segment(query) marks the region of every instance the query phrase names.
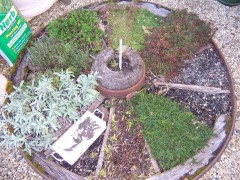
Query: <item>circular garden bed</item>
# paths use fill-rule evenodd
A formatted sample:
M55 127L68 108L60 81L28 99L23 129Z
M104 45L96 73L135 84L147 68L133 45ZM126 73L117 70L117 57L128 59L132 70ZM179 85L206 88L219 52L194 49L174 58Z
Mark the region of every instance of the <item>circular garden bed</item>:
M113 3L93 4L84 8L77 9L65 16L51 22L33 41L23 57L19 62L12 79L16 89L9 95L9 101L3 108L3 125L8 125L8 131L4 131L1 136L3 144L8 148L20 148L29 163L46 179L81 179L85 178L108 179L140 179L144 178L157 179L166 179L197 178L203 175L216 161L224 150L232 134L235 120L235 101L233 91L232 77L222 55L212 40L213 30L196 16L185 11L171 11L149 3L134 3L123 2ZM87 111L93 112L97 108L103 112L106 129L75 163L71 164L61 159L60 154L54 159L52 145ZM117 58L111 58L106 61L101 55L108 50L119 52L118 41L123 38L123 53L132 52L128 62L123 62L123 70L116 68L119 62ZM144 63L140 65L132 62L140 56ZM82 123L80 127L86 130L91 126ZM109 89L103 93L106 97L100 95L98 90ZM120 85L117 89L112 88L110 83ZM86 139L93 136L86 131ZM130 91L125 91L132 87L138 87ZM104 62L104 69L99 69ZM20 82L25 79L25 83Z

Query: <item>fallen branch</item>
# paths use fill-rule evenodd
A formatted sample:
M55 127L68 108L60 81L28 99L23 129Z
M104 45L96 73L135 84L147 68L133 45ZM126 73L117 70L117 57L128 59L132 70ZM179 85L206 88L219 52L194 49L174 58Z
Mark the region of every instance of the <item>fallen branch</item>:
M212 94L229 94L230 92L230 90L223 90L220 88L204 86L192 85L184 84L170 83L157 81L153 84L157 87L160 86L165 86L170 89L172 88L173 89L179 89L195 91L200 92Z

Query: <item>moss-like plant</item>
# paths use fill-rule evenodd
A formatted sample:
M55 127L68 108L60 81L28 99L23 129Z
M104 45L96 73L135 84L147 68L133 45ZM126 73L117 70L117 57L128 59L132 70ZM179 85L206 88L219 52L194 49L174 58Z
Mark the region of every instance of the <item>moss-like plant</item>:
M78 109L84 109L87 107L98 97L99 93L94 89L97 84L96 79L96 74L89 74L88 76L82 75L78 78L78 83L72 78L73 74L68 71L54 72L55 77L58 78L57 83L53 84L54 80L43 75L36 83L33 79L32 83L27 84L22 81L19 87L14 87L15 91L8 96L9 102L3 108L2 118L0 122L0 129L3 129L3 133L0 137L0 145L4 146L8 149L23 147L31 156L31 149L39 151L49 148L51 144L55 139L52 134L61 128L60 118L72 122L73 122L79 119ZM10 127L7 130L6 127Z
M190 57L200 48L209 43L211 36L211 30L208 24L198 18L197 15L189 13L185 10L183 11L173 12L163 21L162 25L155 29L153 33L146 38L145 47L142 52L142 58L143 56L147 65L153 72L158 74L161 73L166 74L171 71L182 65L184 60Z
M28 48L29 54L29 58L30 58L29 62L33 65L44 68L52 68L50 69L57 68L61 68L66 69L70 67L73 72L78 75L85 70L90 69L91 59L90 61L89 54L84 52L77 50L72 43L65 43L61 41L59 41L53 38L47 36L35 42Z
M149 145L154 156L158 161L163 169L167 170L175 166L180 163L183 163L189 158L196 154L196 152L205 146L212 133L211 129L208 128L207 125L203 124L198 121L197 117L187 110L180 107L177 103L172 101L168 98L162 96L158 96L153 94L147 94L143 92L132 99L130 103L133 111L136 117L138 122L143 125L143 130L144 136L149 144Z
M95 53L99 52L102 48L102 41L104 34L104 32L98 28L99 19L97 13L94 11L83 9L79 9L72 11L68 16L60 18L51 22L48 26L47 28L50 36L63 41L64 42L70 42L80 49L80 50Z
M10 94L13 90L13 82L8 80L7 84L6 89L7 94Z
M131 47L138 51L142 49L144 46L144 40L145 36L151 32L153 28L157 27L160 24L161 18L144 9L140 9L135 7L129 6L112 6L110 9L109 14L107 20L111 29L111 31L109 37L110 42L112 46L116 49L118 48L119 44L119 38L123 39L124 46L125 45Z
M43 169L39 163L33 162L33 166L41 172L41 173L46 174L45 170Z

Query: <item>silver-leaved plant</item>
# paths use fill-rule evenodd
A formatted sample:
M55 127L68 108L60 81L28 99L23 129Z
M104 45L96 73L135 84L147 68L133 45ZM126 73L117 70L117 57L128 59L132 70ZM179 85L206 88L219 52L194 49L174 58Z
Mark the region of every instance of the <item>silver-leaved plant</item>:
M22 81L19 87L14 87L15 90L8 96L9 102L2 108L2 118L0 122L0 129L2 129L2 133L0 135L0 146L3 146L8 149L22 148L30 154L32 149L37 151L41 151L49 148L55 139L53 135L61 126L59 122L63 118L67 119L73 123L79 119L78 109L86 109L99 96L99 92L95 90L97 74L81 75L76 82L73 78L73 73L67 70L62 72L55 72L54 75L59 78L57 87L53 82L53 79L43 75L37 82L33 81L27 84Z

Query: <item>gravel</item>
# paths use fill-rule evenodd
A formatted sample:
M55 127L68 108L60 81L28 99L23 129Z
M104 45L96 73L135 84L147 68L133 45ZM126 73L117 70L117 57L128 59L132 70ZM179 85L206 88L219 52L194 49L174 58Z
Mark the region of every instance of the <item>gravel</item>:
M223 154L216 164L211 168L209 172L204 175L200 180L219 180L221 179L226 180L231 179L235 180L240 179L240 157L240 97L240 73L239 69L240 63L240 6L230 7L222 5L216 0L162 0L148 0L152 2L173 10L180 9L187 9L187 11L195 13L204 21L211 23L212 27L216 29L213 39L221 51L227 62L227 63L231 70L234 79L235 89L235 93L237 100L237 120L235 126L235 130L231 140L228 146ZM18 180L16 179L37 180L42 179L39 175L35 173L18 152L7 151L3 149L0 149L0 179L11 179ZM34 33L36 33L51 21L59 16L63 15L72 9L74 9L84 4L88 4L92 2L97 2L94 0L72 0L72 5L66 6L60 2L55 3L51 9L30 21L30 23ZM6 73L6 65L1 63L0 71Z

